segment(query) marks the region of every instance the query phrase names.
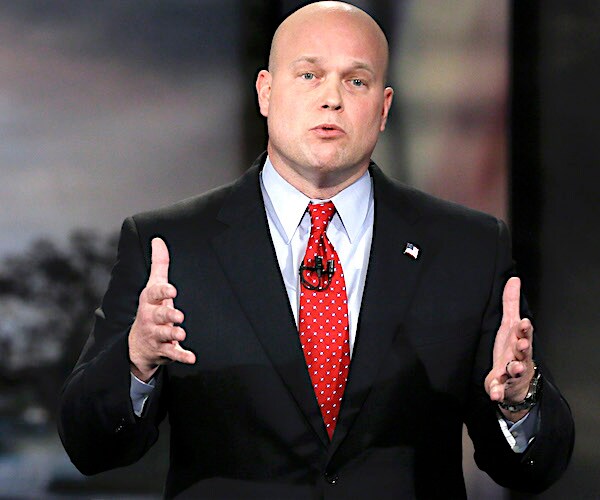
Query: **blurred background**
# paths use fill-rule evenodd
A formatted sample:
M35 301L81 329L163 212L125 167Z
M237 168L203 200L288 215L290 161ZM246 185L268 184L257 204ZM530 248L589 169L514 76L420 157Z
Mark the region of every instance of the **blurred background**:
M304 2L289 0L18 0L0 0L0 453L0 498L97 498L150 499L160 497L168 456L165 427L156 446L137 465L87 478L77 472L62 449L55 428L56 398L84 343L115 258L117 232L124 217L202 192L238 177L265 147L265 126L255 104L254 81L258 69L265 67L271 35L285 14ZM595 388L600 375L597 298L600 294L597 167L599 159L600 3L572 2L515 0L366 0L353 2L373 15L387 32L392 51L390 83L396 90L393 111L373 158L388 174L428 192L493 214L509 222L513 233L515 257L536 317L536 348L541 348L574 412L578 436L572 463L564 478L538 499L600 498L600 425L600 399ZM530 497L503 490L474 468L466 437L465 470L470 498L522 499Z

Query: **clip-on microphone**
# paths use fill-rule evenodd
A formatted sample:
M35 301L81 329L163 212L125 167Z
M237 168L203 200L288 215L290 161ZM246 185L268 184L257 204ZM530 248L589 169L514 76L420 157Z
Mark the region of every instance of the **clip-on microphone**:
M323 257L315 254L315 266L305 266L303 261L299 269L300 276L302 285L307 289L321 291L327 289L332 278L335 272L335 261L331 259L327 261L327 267L325 268L323 264ZM316 286L309 282L304 276L304 271L315 272L317 275L319 282ZM322 277L324 273L328 276L324 286L323 284Z

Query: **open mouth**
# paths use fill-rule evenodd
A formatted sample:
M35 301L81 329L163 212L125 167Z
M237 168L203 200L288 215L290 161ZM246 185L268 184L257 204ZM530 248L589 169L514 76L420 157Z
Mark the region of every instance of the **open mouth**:
M334 124L322 124L317 126L312 129L314 131L319 135L325 137L337 137L345 134L344 130L338 126Z
M316 128L324 130L336 130L342 132L344 131L338 126L334 124L320 124L322 125L318 125Z

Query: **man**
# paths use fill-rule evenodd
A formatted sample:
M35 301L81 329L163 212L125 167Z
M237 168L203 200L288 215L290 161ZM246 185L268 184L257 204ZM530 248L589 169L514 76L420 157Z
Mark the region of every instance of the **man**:
M388 57L387 40L376 23L363 11L342 2L319 2L299 9L282 23L273 38L268 71L260 71L256 84L261 113L268 119L268 150L238 182L167 208L127 219L123 225L117 262L92 334L63 392L59 427L64 446L80 471L89 474L135 462L156 441L159 422L168 414L171 432L170 466L165 489L166 497L249 498L460 498L466 496L462 471L461 429L464 421L474 442L476 463L502 485L530 491L541 491L558 478L568 463L573 443L573 425L568 406L532 357L533 329L513 269L506 227L494 218L437 200L388 180L370 160L379 134L384 130L394 91L385 85Z

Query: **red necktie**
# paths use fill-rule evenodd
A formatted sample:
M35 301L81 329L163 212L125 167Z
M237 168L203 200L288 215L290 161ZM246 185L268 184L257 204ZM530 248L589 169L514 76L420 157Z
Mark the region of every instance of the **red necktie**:
M330 440L334 432L347 379L350 360L348 311L346 287L342 267L335 249L325 234L326 229L335 212L335 206L331 201L321 204L309 204L308 209L311 216L311 230L305 256L300 269L300 296L299 329L301 344L316 396Z

